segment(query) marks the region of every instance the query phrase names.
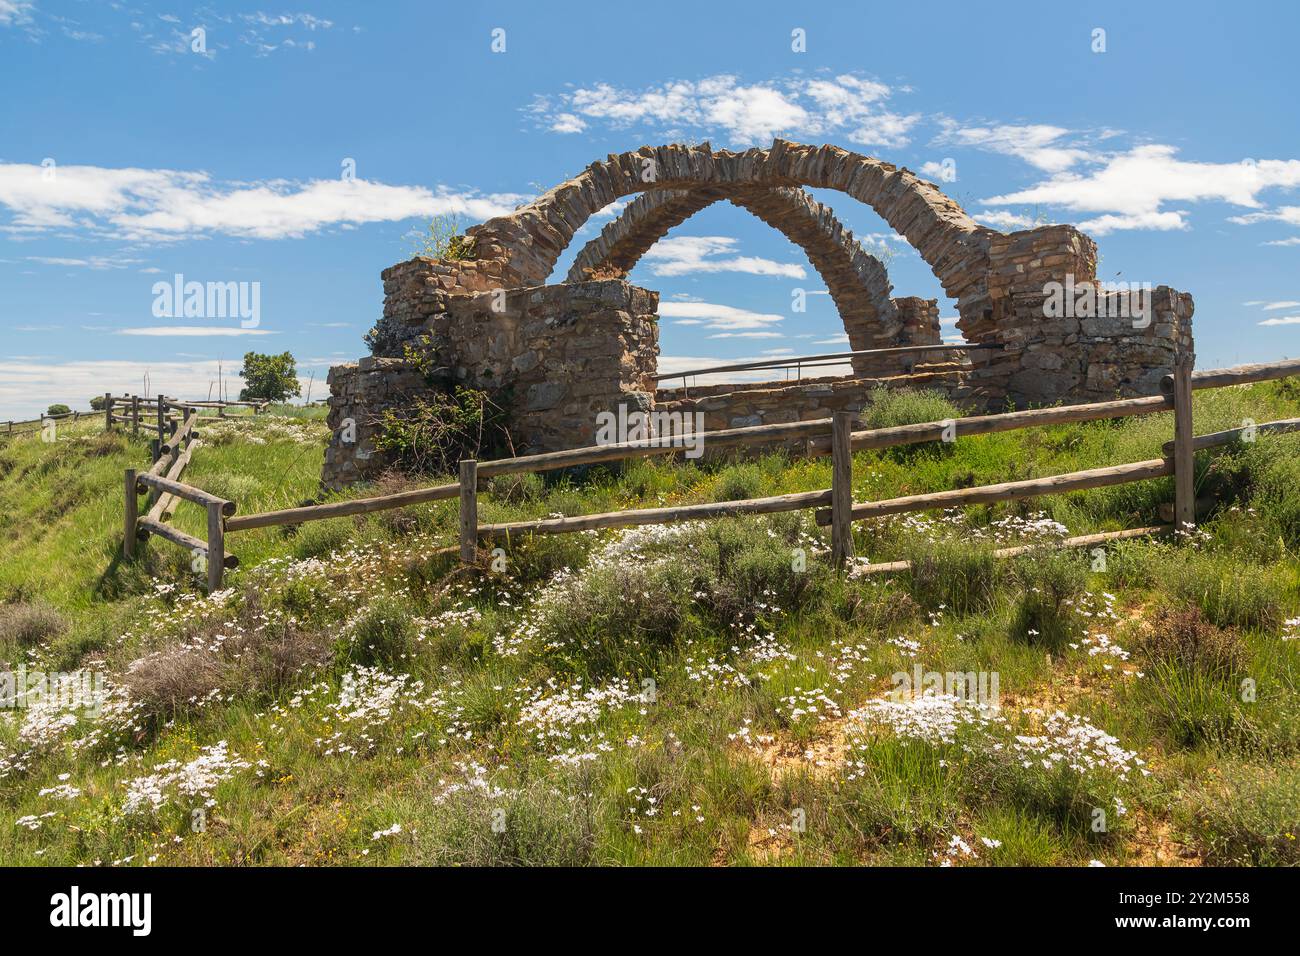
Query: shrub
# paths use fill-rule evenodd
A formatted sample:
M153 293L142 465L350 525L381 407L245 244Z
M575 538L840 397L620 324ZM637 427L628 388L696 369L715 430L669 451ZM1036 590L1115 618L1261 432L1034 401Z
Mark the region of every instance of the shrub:
M295 624L277 621L266 613L256 595L246 595L234 619L205 619L185 631L180 643L134 662L121 679L133 698L142 703L145 716L165 719L198 705L214 692L254 698L292 685L304 672L329 660L330 635L305 631Z
M409 607L404 601L395 597L385 596L378 598L360 612L350 625L339 649L339 656L358 665L406 669L418 643L418 627Z
M571 785L560 791L547 778L539 778L521 787L463 785L444 799L418 829L417 842L405 862L420 865L509 866L574 866L594 864L602 814L599 799L588 789Z
M508 456L511 452L508 430L508 410L512 401L503 393L492 398L486 391L459 386L450 390L431 388L427 397L417 398L399 408L384 409L379 431L374 440L375 448L390 456L395 466L404 471L415 473L451 474L457 472L459 460L468 459L489 459Z
M912 563L906 578L910 592L923 609L930 611L946 608L958 614L964 614L986 611L994 606L1003 568L993 553L994 547L983 542L941 539L935 541L915 540L909 543L906 556Z
M1167 606L1158 610L1149 628L1134 646L1140 657L1153 666L1160 663L1176 666L1219 680L1230 681L1245 669L1247 656L1246 649L1238 633L1230 629L1223 629L1208 621L1198 606L1171 607Z
M961 412L939 392L907 388L891 389L882 386L871 390L868 403L862 411L861 418L864 428L873 429L961 418Z
M724 470L715 481L712 493L713 500L719 502L741 500L760 497L764 486L764 477L758 465L751 463L732 465Z
M72 410L68 405L60 403L54 403L47 407L46 415L53 416L70 414Z
M1204 854L1206 864L1221 866L1300 866L1300 768L1294 762L1277 767L1237 764L1221 767L1221 778L1190 788L1178 805L1176 815Z
M538 631L556 667L590 677L626 672L657 661L662 651L673 643L690 611L692 578L687 567L676 561L637 560L602 564L558 581L542 597L544 612Z
M821 579L821 567L805 554L805 571L794 571L795 548L800 546L798 523L787 524L783 534L772 521L743 518L710 522L702 526L682 545L693 554L692 567L695 574L694 591L723 628L750 621L773 606L791 612L802 605Z
M45 603L21 603L0 606L0 645L9 644L25 649L58 636L67 630L67 621L60 612Z
M515 505L538 500L544 494L545 486L543 477L537 473L517 473L498 476L490 480L489 493L497 500L505 504Z
M1087 556L1063 550L1047 550L1020 558L1015 562L1013 574L1024 589L1019 599L1012 634L1028 643L1045 647L1057 653L1082 636L1084 626L1076 607L1076 601L1085 593L1087 584Z
M1164 570L1169 589L1182 600L1199 605L1208 620L1221 627L1277 629L1284 618L1282 599L1287 586L1285 578L1277 569L1238 561L1212 553L1195 553L1184 550L1170 554L1170 563Z

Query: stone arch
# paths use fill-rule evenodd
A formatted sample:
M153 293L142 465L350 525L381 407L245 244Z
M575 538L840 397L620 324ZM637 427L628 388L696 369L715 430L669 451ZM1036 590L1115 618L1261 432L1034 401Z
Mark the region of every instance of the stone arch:
M502 280L520 285L542 284L579 228L595 213L620 197L652 190L690 191L718 187L805 187L837 189L867 204L912 245L931 267L947 295L957 301L959 325L968 340L981 342L992 332L987 281L990 239L1000 234L973 221L957 203L933 185L906 169L832 145L808 146L777 139L770 148L736 152L675 144L610 155L522 208L466 230L475 239L477 257L499 263Z
M642 194L580 251L568 274L567 281L625 277L647 251L670 230L712 203L725 199L782 232L791 241L802 248L825 283L841 317L853 351L910 343L899 339L904 327L893 299L885 265L865 251L827 207L799 188L742 187L733 189L716 187L698 190L660 190Z

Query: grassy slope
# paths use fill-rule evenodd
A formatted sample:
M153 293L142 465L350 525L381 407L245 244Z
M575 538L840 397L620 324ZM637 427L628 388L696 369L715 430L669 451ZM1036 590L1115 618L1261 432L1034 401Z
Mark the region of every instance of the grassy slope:
M135 564L119 562L122 469L146 461L145 443L101 434L87 422L48 444L25 438L0 447L0 641L0 658L56 669L94 668L129 686L138 710L36 738L30 713L0 720L0 860L23 863L637 862L935 862L956 835L955 863L1297 862L1297 643L1283 639L1296 612L1300 501L1297 437L1272 438L1202 463L1202 484L1226 502L1195 546L1138 542L1110 549L1104 572L1086 555L993 563L993 522L1042 510L1074 533L1155 523L1157 504L1172 495L1168 480L918 520L898 518L859 528L858 552L876 560L913 556L920 570L891 580L845 580L825 570L822 535L802 516L717 522L704 527L521 541L507 551L505 574L470 576L431 554L454 539L454 503L230 536L243 564L224 603L200 601L186 554L159 541ZM1173 422L1165 416L992 435L941 446L858 455L854 477L859 501L1155 457ZM486 521L825 488L830 462L768 458L720 467L641 461L617 477L598 471L579 482L504 481L481 502ZM210 427L186 480L238 501L243 513L296 504L315 495L324 431L319 423L270 419ZM967 725L955 743L907 742L884 730L857 733L845 715L889 688L892 674L920 663L926 671L996 671L1008 730ZM1082 715L1146 759L1151 772L1045 770L995 758L987 736L1041 728L1040 708ZM1298 414L1291 389L1272 385L1197 394L1198 432ZM1195 607L1210 623L1194 627L1193 644L1231 647L1229 667L1161 657L1159 611ZM160 778L221 740L233 765L222 782ZM937 400L912 397L881 402L872 424L947 417ZM130 813L131 781L154 775L159 807ZM33 605L53 605L63 622L22 634ZM201 533L201 512L182 503L177 524ZM1096 653L1102 633L1133 656ZM1106 832L1094 830L1096 809L1107 810Z

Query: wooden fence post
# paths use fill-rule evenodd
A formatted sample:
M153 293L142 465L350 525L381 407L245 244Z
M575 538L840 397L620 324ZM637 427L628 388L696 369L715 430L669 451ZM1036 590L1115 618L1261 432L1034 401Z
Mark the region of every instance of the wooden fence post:
M105 399L105 430L112 430L113 425L112 418L113 398L111 392L106 392L104 397Z
M138 436L140 418L139 395L132 395L132 409L131 413L132 417L132 431L133 437Z
M165 431L166 425L166 401L165 397L162 393L158 393L157 398L157 413L156 420L157 426L158 442L160 446L166 442L167 436Z
M1182 354L1176 359L1173 376L1173 394L1175 427L1173 460L1175 483L1175 507L1174 512L1176 532L1188 532L1195 524L1194 455L1194 429L1192 415L1192 394L1191 379L1194 361L1190 354Z
M135 469L125 469L125 512L123 554L125 558L130 558L134 555L136 539L138 515L137 480L137 473Z
M477 476L478 464L476 460L462 460L459 464L459 524L460 558L463 563L472 564L476 562L477 548Z
M851 439L854 416L848 412L834 412L832 420L832 475L831 498L832 519L831 526L833 564L841 569L854 555L852 532L852 462Z
M209 594L222 589L225 556L224 539L224 520L221 502L214 502L207 505L207 588Z

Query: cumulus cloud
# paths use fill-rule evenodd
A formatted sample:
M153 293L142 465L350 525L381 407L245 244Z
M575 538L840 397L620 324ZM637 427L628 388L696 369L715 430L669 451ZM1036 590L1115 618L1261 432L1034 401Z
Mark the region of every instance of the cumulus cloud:
M1162 209L1163 204L1175 202L1220 201L1252 209L1262 206L1258 195L1267 189L1300 186L1300 160L1270 160L1223 163L1188 162L1177 158L1176 147L1156 144L1136 147L1126 153L1108 157L1095 172L1085 175L1063 172L1027 189L983 200L989 205L1042 204L1058 206L1078 212L1103 214L1079 225L1087 231L1101 233L1122 229L1185 229L1187 211Z
M1025 229L1030 228L1035 224L1028 216L1013 213L1008 210L982 210L971 214L973 218L986 225L999 229Z
M688 237L684 236L661 239L643 256L653 275L660 277L705 273L735 272L757 275L802 279L807 275L806 269L798 263L781 263L761 257L731 255L736 249L737 240L729 237L713 236Z
M9 214L0 229L19 235L71 229L94 237L156 242L216 234L259 239L297 238L333 226L348 226L458 213L478 221L505 213L530 197L516 194L482 194L412 186L399 186L358 179L226 183L198 171L80 166L44 167L30 164L0 163L0 208Z
M133 265L140 265L144 260L122 257L92 256L84 258L70 257L38 256L27 256L25 260L45 265L79 268L87 268L98 271L113 269L127 268Z
M279 334L269 330L228 326L148 326L122 328L115 330L115 334L130 336L163 337L208 337L253 336Z
M734 75L716 75L697 80L672 81L639 89L622 88L602 82L553 96L536 96L528 110L541 128L560 133L580 133L596 125L616 130L642 127L671 137L684 130L702 137L717 137L739 147L765 143L778 136L809 139L834 135L857 145L895 147L907 144L909 133L921 116L894 112L885 105L893 91L883 83L852 74L843 74L830 78L795 77L746 84Z
M0 0L0 26L22 25L30 21L32 10L35 4L27 0Z
M947 117L939 119L941 130L934 142L938 145L951 145L978 149L1016 157L1046 172L1053 173L1061 172L1082 161L1094 158L1092 153L1083 147L1062 142L1066 137L1073 135L1070 130L1052 125L963 125Z
M697 301L660 301L659 316L675 319L675 324L700 326L707 330L731 331L764 329L783 321L784 316L772 313L760 313L722 304Z

